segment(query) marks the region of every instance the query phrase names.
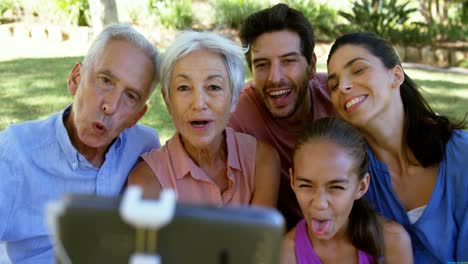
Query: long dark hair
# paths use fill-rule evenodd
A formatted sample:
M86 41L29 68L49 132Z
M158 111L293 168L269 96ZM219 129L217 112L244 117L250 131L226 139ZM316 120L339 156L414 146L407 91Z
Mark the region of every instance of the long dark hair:
M349 156L354 160L355 168L359 180L362 180L368 172L369 161L367 155L367 149L365 140L359 130L349 123L339 118L333 117L327 117L315 121L307 125L304 131L296 143L294 154L304 145L313 139L324 138L334 142L346 151ZM377 215L362 197L359 199L355 200L349 217L349 223L347 232L352 243L355 247L368 253L378 258L382 257L384 252L382 227L378 221Z
M408 161L408 154L412 152L414 156L423 167L427 167L438 163L443 159L446 145L451 136L453 129L465 129L465 119L459 122L453 122L446 116L436 113L429 105L420 92L419 88L413 80L405 73L403 82L400 87L401 97L404 109L404 138L403 143L404 155ZM350 33L339 37L332 46L328 56L327 63L338 48L347 44L357 45L366 49L381 61L388 70L397 65L401 65L400 59L390 43L372 33Z
M244 47L248 49L245 55L249 67L251 70L251 45L260 34L283 30L289 30L297 33L300 38L301 50L302 54L306 59L308 64L310 62L313 54L315 43L313 27L309 20L299 11L283 3L278 4L273 6L252 14L246 18L239 32L239 37Z

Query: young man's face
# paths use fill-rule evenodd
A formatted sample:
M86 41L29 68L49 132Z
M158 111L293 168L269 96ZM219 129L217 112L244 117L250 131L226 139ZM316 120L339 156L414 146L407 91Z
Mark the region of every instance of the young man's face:
M275 118L288 118L292 116L300 106L307 94L309 80L315 72L315 54L311 62L307 62L301 51L301 40L298 34L292 31L285 30L264 33L255 39L251 46L251 68L256 91L261 96L266 107L270 113Z

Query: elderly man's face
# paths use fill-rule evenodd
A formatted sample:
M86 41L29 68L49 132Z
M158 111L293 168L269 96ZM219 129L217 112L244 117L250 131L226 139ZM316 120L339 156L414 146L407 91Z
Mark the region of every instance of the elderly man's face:
M232 94L229 82L229 78L225 64L221 56L210 51L202 49L193 52L178 60L175 65L171 75L170 81L169 94L164 94L164 98L169 112L172 116L175 127L182 137L185 147L203 148L213 144L219 144L223 138L222 134L225 128L230 115Z
M123 130L136 124L146 111L146 102L152 81L154 70L152 62L139 48L128 42L121 40L114 40L109 43L102 54L97 58L94 64L86 68L77 63L70 74L69 83L69 92L75 96L68 124L73 126L71 138L75 146L98 148L107 148L112 142Z

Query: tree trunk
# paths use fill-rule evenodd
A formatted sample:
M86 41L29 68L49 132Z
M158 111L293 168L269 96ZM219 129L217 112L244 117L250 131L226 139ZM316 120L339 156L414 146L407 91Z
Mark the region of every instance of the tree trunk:
M114 23L118 23L118 15L117 6L115 0L89 0L89 2L92 24L94 36L95 35L99 34L105 26Z

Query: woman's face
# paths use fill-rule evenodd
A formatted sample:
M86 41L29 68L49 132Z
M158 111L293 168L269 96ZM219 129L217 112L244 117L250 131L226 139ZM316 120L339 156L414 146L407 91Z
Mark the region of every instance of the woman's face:
M301 146L294 156L294 168L290 171L291 175L291 184L307 224L309 237L318 239L329 240L337 234L345 235L348 223L348 218L353 206L354 200L362 197L367 190L369 179L368 173L362 180L358 179L357 171L354 160L344 149L328 139L321 138L313 139Z
M333 105L341 117L356 126L362 128L374 119L382 118L385 112L391 111L393 100L401 100L399 90L400 85L403 80L403 71L398 65L391 69L387 69L378 57L374 56L365 47L348 44L337 49L330 59L328 65L328 88L330 92Z
M231 102L232 94L227 69L221 56L208 50L202 49L193 52L178 60L175 65L171 75L168 95L164 94L164 99L177 131L181 134L184 144L189 144L193 147L199 148L218 143L223 139L222 134L225 128L231 112Z

